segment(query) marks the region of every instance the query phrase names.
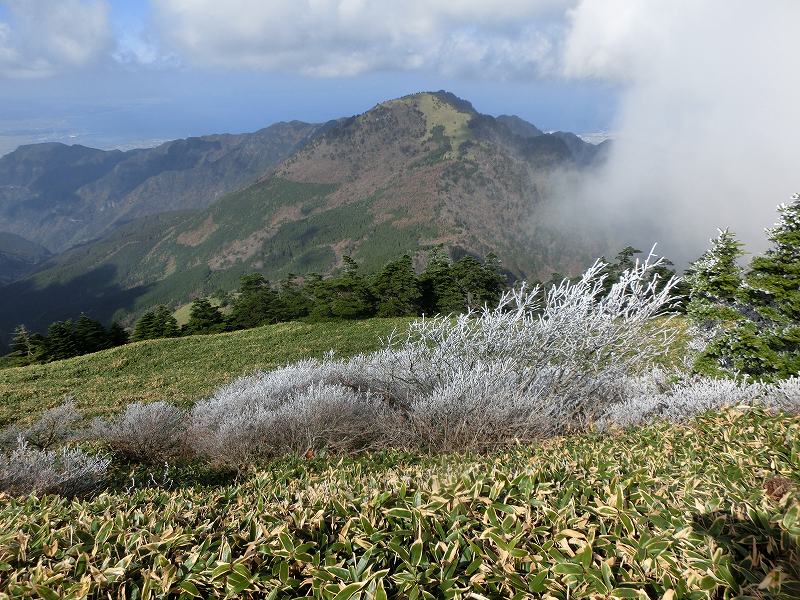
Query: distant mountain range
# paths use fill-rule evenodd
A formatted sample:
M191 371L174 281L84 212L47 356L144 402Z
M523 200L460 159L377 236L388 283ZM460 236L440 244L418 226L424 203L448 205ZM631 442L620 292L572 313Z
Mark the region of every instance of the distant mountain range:
M280 123L254 133L235 135L214 135L171 141L154 148L125 151L104 151L81 146L50 143L21 146L15 151L0 158L0 231L14 233L57 252L97 238L121 224L143 216L169 211L206 207L219 198L252 182L287 157L315 132L318 126L300 122Z
M158 302L178 303L220 287L232 289L243 272L260 271L273 280L291 273L330 272L348 253L371 271L407 251L423 262L426 248L443 243L453 255L497 253L512 274L537 277L580 268L598 252L587 240L576 240L544 218L553 207L556 176L587 170L603 159L609 144L592 145L567 132L547 134L518 117L481 115L467 102L445 92L417 94L385 102L364 114L319 125L284 122L251 135L211 136L171 142L150 150L110 152L48 144L24 147L0 160L0 230L12 231L60 253L46 261L35 274L0 290L0 334L22 321L32 328L85 311L99 319L134 315Z

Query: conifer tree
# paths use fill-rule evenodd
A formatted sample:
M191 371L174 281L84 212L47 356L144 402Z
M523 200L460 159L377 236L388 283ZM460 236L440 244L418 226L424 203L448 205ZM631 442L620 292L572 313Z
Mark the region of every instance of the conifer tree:
M31 334L23 323L15 327L11 345L11 352L19 356L30 357L34 354L34 347L31 340Z
M281 281L276 302L278 320L282 321L286 321L298 319L307 316L310 310L310 299L306 289L298 283L298 279L295 274L289 273L286 278Z
M446 314L463 312L466 307L465 298L456 278L453 273L451 262L442 246L437 246L430 251L426 268L420 276L419 280L422 292L422 309L425 314Z
M776 323L800 323L800 194L795 194L790 204L783 204L778 207L779 220L776 225L766 230L768 238L772 245L762 256L754 257L751 262L743 295L754 307L762 317Z
M399 259L389 263L374 277L372 288L377 304L376 309L378 316L385 317L414 316L419 314L419 303L421 299L421 292L418 279L414 270L412 260L409 255L404 255Z
M116 321L113 321L108 331L109 342L112 347L120 346L128 343L130 337L126 329Z
M156 338L155 325L155 313L152 311L148 311L138 320L135 326L132 340L137 341Z
M723 322L740 320L742 315L735 305L742 283L742 270L737 261L744 253L743 246L736 238L735 234L727 229L719 230L719 235L711 240L711 248L690 266L687 280L690 286L687 313L695 324L707 330L717 327Z
M154 312L153 333L155 338L160 338L177 337L180 332L175 318L171 310L166 305L159 305Z
M110 347L110 341L108 337L108 333L101 323L95 320L90 318L85 314L81 314L75 325L75 336L80 354L92 353Z
M192 302L189 320L183 328L183 332L187 334L198 334L217 333L223 331L225 326L223 314L205 298L197 298Z
M79 348L77 343L72 321L69 320L65 321L52 323L49 327L45 345L45 358L49 360L59 360L73 357L80 354Z
M235 329L241 329L250 328L278 321L277 293L270 287L269 281L261 274L256 273L241 276L239 294L233 303L232 309L228 319L229 325Z
M455 263L452 268L452 273L460 288L465 306L469 309L479 309L485 306L492 306L496 304L506 285L506 281L500 269L499 261L495 255L491 254L487 256L487 263L481 264L478 260L471 256L464 257Z
M365 318L374 314L374 300L368 284L360 273L358 263L349 256L343 256L343 271L338 277L332 278L326 283L331 295L330 306L331 315L336 318L349 319Z

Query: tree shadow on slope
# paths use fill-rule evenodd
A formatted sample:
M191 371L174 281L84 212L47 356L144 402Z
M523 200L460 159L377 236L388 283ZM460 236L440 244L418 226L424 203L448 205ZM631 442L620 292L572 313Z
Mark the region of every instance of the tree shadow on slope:
M39 287L32 278L0 288L0 352L7 345L15 327L24 323L30 330L44 332L52 321L75 319L83 312L95 319L108 323L119 309L131 310L138 299L153 286L145 285L124 289L117 282L117 266L105 265L73 278L66 283L52 283Z
M727 565L731 580L736 583L735 597L782 599L800 599L800 548L797 543L795 529L791 533L784 525L785 515L792 512L796 515L800 507L796 500L791 501L781 510L769 514L762 509L752 507L736 513L721 511L695 516L693 522L695 530L714 539L716 546L722 549L729 559ZM724 560L714 569L724 571ZM797 528L800 524L799 520L789 528ZM723 598L721 591L714 597Z

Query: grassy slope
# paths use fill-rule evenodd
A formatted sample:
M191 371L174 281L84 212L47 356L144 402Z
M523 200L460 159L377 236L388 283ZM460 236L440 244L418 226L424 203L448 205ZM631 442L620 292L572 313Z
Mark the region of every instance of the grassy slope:
M65 395L73 395L81 408L91 415L111 412L130 402L162 399L180 403L189 403L210 392L218 386L239 376L256 370L274 368L288 362L311 356L320 356L330 349L343 356L377 349L380 338L386 336L396 327L403 328L408 319L372 319L365 321L308 324L293 322L222 334L146 341L54 363L0 370L0 423L28 417L61 401Z
M800 454L799 418L730 411L701 418L686 426L660 424L616 435L583 435L480 457L461 456L423 457L391 453L339 460L284 460L228 486L107 492L92 500L71 502L59 497L7 499L0 503L0 597L166 597L252 597L291 598L308 595L329 599L389 597L416 598L672 598L800 598L800 496L797 492ZM780 473L794 486L781 498L769 496L769 479Z

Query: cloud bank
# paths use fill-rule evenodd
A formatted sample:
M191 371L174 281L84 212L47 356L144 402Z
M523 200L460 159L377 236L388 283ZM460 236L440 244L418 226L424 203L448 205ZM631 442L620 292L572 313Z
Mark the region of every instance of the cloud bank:
M580 212L571 205L570 214L586 214L594 221L603 216L628 225L627 231L640 245L656 239L665 243L664 252L683 261L696 257L719 227L732 227L755 251L764 247L763 228L775 221L775 206L800 188L800 35L796 32L800 17L800 1L772 0L766 4L743 0L583 0L570 14L571 25L565 44L562 65L566 76L599 78L620 81L625 87L616 125L617 136L608 166L585 186L579 196Z
M499 79L537 76L553 70L554 46L562 30L564 7L575 3L562 0L507 0L497 3L474 0L410 0L403 2L391 0L229 0L155 0L156 17L164 34L185 57L196 64L298 72L314 76L348 76L376 70L431 70L450 75L468 74Z
M112 46L112 36L108 18L109 6L105 0L4 0L0 5L7 10L8 19L0 22L0 76L13 77L39 77L52 75L68 69L85 66L95 61Z

